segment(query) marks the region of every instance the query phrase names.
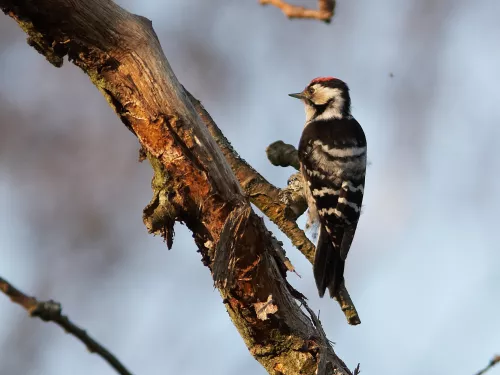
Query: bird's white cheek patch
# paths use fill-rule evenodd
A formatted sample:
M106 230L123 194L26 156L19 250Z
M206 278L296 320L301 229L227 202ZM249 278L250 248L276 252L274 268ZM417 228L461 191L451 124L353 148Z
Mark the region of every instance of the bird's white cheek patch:
M314 117L315 113L315 108L310 105L306 103L305 106L306 121L305 126L307 126L307 125L312 118Z
M330 89L322 88L324 89L319 89L314 95L313 100L316 105L322 105L326 104L331 97L329 93L325 90L329 90Z
M342 93L340 89L336 88L324 87L318 88L314 95L313 100L317 105L323 105L325 104L333 98L335 103L341 99L343 103Z

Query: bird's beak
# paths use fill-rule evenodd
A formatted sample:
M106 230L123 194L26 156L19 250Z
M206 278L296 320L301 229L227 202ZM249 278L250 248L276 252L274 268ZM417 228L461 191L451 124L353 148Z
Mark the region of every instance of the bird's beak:
M294 98L301 99L306 99L306 97L302 92L300 93L295 93L289 94L289 96Z

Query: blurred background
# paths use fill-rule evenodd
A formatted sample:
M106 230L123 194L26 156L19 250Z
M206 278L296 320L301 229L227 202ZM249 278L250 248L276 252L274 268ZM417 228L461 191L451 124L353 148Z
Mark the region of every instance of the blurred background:
M348 326L336 302L318 298L309 263L271 223L269 227L283 242L302 279L290 273L289 282L309 297L338 353L351 369L360 361L363 374L475 374L500 348L500 261L498 219L500 204L500 132L499 93L500 69L498 1L432 0L338 1L337 13L331 26L315 21L289 21L276 8L259 6L257 1L204 0L138 1L117 1L130 11L151 19L167 56L180 81L201 101L241 155L274 184L282 187L293 170L273 167L266 161L265 146L278 139L297 145L304 121L303 106L286 95L302 89L315 76L334 75L350 84L354 114L367 133L370 159L363 213L346 269L346 281L361 318L361 326ZM0 275L30 295L62 302L65 313L118 356L134 374L266 374L251 356L232 324L187 229L177 223L173 249L169 252L160 238L148 235L142 221L142 209L151 199L151 166L138 163L138 141L123 126L85 74L69 63L57 70L25 42L26 36L12 19L0 16ZM101 358L87 352L82 344L55 325L28 318L26 312L2 295L0 299L0 375L115 374ZM316 0L296 1L315 8ZM500 366L490 373L500 374Z

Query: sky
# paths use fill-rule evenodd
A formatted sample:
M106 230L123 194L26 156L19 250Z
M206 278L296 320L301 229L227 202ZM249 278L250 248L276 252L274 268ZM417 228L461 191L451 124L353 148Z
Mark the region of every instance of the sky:
M181 83L202 102L238 152L274 185L284 186L293 169L273 167L266 159L265 147L278 139L297 145L304 122L303 106L286 95L304 88L316 76L336 76L349 83L355 117L363 125L368 141L368 167L363 213L346 266L346 283L362 320L361 326L349 326L335 301L318 298L310 265L273 224L265 221L284 246L301 278L289 273L289 282L309 298L311 308L321 312L322 323L338 354L352 370L360 362L363 374L474 374L500 351L500 262L498 220L500 205L500 157L499 68L500 5L497 1L429 0L338 1L335 19L328 25L312 20L287 20L276 8L259 6L257 0L237 1L172 0L168 1L117 1L129 11L151 19L167 57ZM187 228L177 223L173 248L169 252L160 237L149 236L142 222L142 210L151 199L151 167L138 161L138 142L119 120L89 79L68 61L58 70L25 43L25 34L8 16L0 17L0 258L0 275L28 294L59 301L70 318L118 356L134 374L266 374L252 357L231 322ZM54 325L29 318L21 308L0 295L0 375L114 374L102 359L87 352L83 345ZM500 367L490 370L490 375L500 374ZM312 0L294 2L315 5Z

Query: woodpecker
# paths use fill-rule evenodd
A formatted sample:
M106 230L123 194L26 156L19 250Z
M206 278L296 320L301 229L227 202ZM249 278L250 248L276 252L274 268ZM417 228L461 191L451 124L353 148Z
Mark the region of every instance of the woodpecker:
M343 275L346 257L351 246L360 215L364 190L367 153L367 145L365 135L361 126L351 115L351 104L348 85L339 79L331 77L314 78L302 92L288 95L302 100L305 105L306 121L300 140L298 150L301 173L304 179L304 187L309 209L309 221L319 224L319 234L313 268L316 283L320 297L323 297L327 288L333 299L344 279Z

